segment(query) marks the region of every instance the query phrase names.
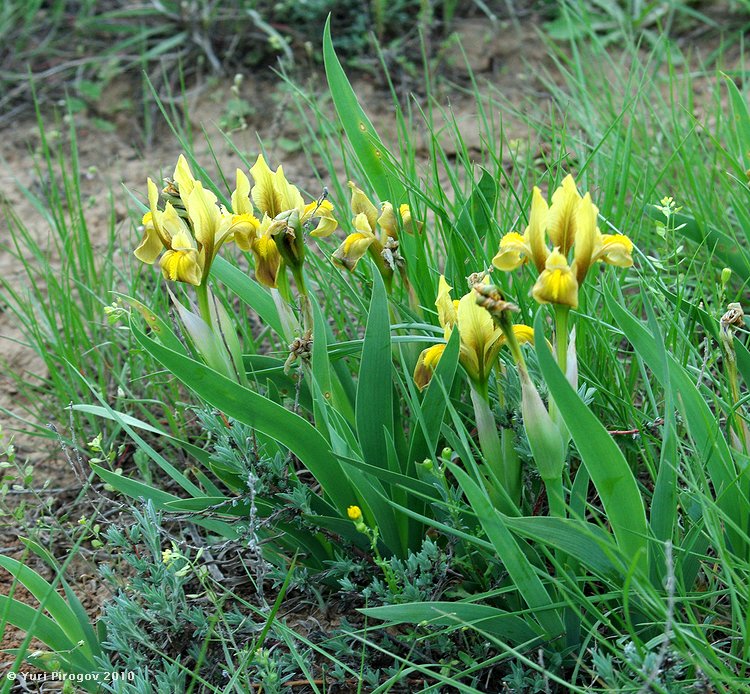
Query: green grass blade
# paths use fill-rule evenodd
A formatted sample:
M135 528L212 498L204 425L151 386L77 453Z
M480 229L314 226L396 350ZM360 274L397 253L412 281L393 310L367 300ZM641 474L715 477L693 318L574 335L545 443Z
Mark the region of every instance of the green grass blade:
M99 477L121 493L133 499L146 499L151 501L156 509L170 510L169 502L181 502L180 498L137 480L129 478L95 464L91 464L91 468ZM197 517L192 521L228 539L237 537L237 532L229 523Z
M738 158L737 175L743 175L750 167L750 111L747 104L747 96L742 94L732 78L724 73L725 83L728 91L732 120L734 124L734 154Z
M488 632L496 634L514 644L527 643L539 636L538 629L523 618L488 605L458 602L434 601L436 602L418 602L359 609L366 616L385 621L390 625L427 623L432 626L476 627Z
M221 282L234 292L245 304L255 311L264 323L269 326L280 336L284 335L283 327L275 304L269 292L260 284L219 255L214 261L211 267L211 276Z
M420 403L416 403L414 408L418 423L414 428L411 438L407 463L410 466L436 454L441 430L447 406L447 395L450 391L457 371L459 353L460 339L458 331L452 331L450 338L432 377L423 398Z
M126 423L131 427L141 429L157 435L159 438L163 438L169 440L202 463L207 466L211 463L211 457L208 452L200 448L132 416L125 413L114 410L110 411L104 407L82 404L72 406L72 410L91 414L112 421L119 422L121 421Z
M750 272L750 253L738 243L736 239L720 230L708 222L700 223L695 217L682 213L675 213L673 217L675 226L680 227L680 233L693 242L705 248L742 277L746 277ZM652 205L646 205L645 212L652 219L663 222L664 216L659 207Z
M611 293L605 292L606 305L636 351L649 366L659 382L663 384L668 381L676 396L678 406L696 448L696 455L706 467L714 487L718 505L729 517L737 519L739 527L747 528L748 500L742 493L737 481L738 475L730 448L720 430L717 418L683 367L669 353L666 360L667 370L662 364L655 337L615 300ZM727 527L727 532L737 552L744 543L742 535Z
M332 42L329 16L324 29L323 48L324 65L327 79L334 106L349 141L369 182L381 201L391 200L396 207L407 200L406 191L401 183L386 167L385 161L391 159L369 118L362 109L337 56Z
M0 620L9 622L27 633L33 624L33 636L61 655L59 656L69 662L81 673L91 672L97 669L94 663L77 650L76 642L71 641L65 633L53 620L46 616L37 614L37 610L14 599L0 594Z
M58 574L66 596L68 605L75 615L93 654L97 656L101 654L101 647L93 626L81 602L64 577L64 569L58 562L51 553L36 542L28 538L20 538L25 547L42 559Z
M565 553L574 557L584 566L599 576L611 579L615 575L623 576L627 572L627 567L618 566L613 560L619 553L613 537L599 526L577 519L569 519L541 516L531 517L507 517L504 521L510 530L523 537L561 550ZM621 559L622 564L626 564L625 560Z
M388 302L384 285L379 273L374 273L374 286L363 343L356 398L356 416L357 430L364 460L370 465L382 467L387 466L388 458L386 436L394 437L393 409L392 359Z
M85 644L79 648L88 658L92 657L91 648L75 614L68 604L40 574L11 557L0 555L0 566L13 575L36 599L45 604L45 608L53 620L73 643L83 640Z
M152 332L159 337L162 343L169 348L179 352L184 352L185 348L166 322L154 313L148 306L137 300L124 294L115 293L113 294L139 312L148 325Z
M516 588L526 603L534 612L536 617L549 638L557 637L565 631L559 614L552 608L552 601L545 587L528 558L505 523L505 517L494 508L485 491L463 470L454 464L447 464L458 481L479 521L514 583Z
M390 487L394 487L437 501L441 500L441 495L434 486L418 479L377 466L373 466L359 460L352 458L342 458L344 463L364 472L379 480L386 483Z
M485 169L481 169L481 179L475 184L469 197L463 205L451 233L445 238L448 245L447 254L446 277L453 286L460 286L464 283L468 265L480 262L480 253L489 257L489 252L495 253L497 248L489 249L485 246L498 240L492 232L496 229L495 212L499 191L498 185L494 177ZM483 268L487 263L488 257L484 257L481 261Z

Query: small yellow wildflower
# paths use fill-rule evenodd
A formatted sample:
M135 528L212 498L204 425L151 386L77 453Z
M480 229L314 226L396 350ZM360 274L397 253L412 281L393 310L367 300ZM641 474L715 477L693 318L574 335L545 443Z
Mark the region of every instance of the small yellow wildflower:
M362 520L362 513L361 508L355 505L347 507L347 515L349 519L355 522Z

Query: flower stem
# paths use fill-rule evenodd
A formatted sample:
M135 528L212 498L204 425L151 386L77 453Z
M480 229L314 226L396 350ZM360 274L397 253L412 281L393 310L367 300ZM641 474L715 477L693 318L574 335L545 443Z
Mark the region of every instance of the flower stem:
M521 477L520 472L520 463L517 456L505 456L503 444L499 435L496 421L490 406L486 383L471 382L471 397L476 421L480 447L492 479L496 480L499 486L496 503L504 513L517 515L517 508L520 498Z
M748 451L747 430L739 409L740 407L740 392L738 380L738 373L733 345L730 352L727 348L724 361L727 378L729 384L731 400L733 406L732 411L731 420L734 426L737 442L741 451L746 453Z
M506 343L520 372L528 374L524 356L520 345L513 329L513 326L509 316L504 316L504 319L499 324L506 340Z
M302 267L292 268L292 272L298 293L300 312L302 316L302 322L303 334L312 334L313 322L312 310L307 288Z
M200 285L196 287L196 292L198 300L198 304L201 317L208 326L212 326L210 307L209 302L207 282L203 281Z
M382 571L387 584L390 590L393 595L398 595L401 591L399 587L392 568L389 562L384 560L378 549L378 545L379 533L377 528L370 528L360 519L359 523L355 525L356 529L364 534L369 540L374 562Z
M385 578L390 590L393 595L397 595L401 592L391 566L387 561L383 559L377 547L377 537L376 535L371 545L374 555L374 560L383 572Z
M564 374L567 375L567 357L568 339L569 315L570 307L555 304L555 334L556 354L558 365Z
M555 323L555 341L556 359L559 367L567 378L567 360L569 307L557 304L554 305ZM549 398L549 412L552 419L563 432L564 430L564 425L558 408L556 403L552 397Z
M567 514L563 487L561 477L545 479L544 482L548 500L550 516L561 518L566 518Z

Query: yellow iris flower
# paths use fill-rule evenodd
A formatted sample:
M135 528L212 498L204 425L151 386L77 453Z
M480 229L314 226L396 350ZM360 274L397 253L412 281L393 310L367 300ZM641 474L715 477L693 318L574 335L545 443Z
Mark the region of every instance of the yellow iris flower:
M309 233L313 236L329 236L337 227L337 222L333 215L333 205L327 200L314 201L306 204L299 190L286 179L282 165L273 172L260 154L250 172L254 182L251 188L248 179L238 170L237 174L238 184L237 199L233 198L233 206L236 211L251 209L253 203L264 217L253 234L237 240L240 247L253 252L256 262L256 277L261 283L272 288L277 286L277 278L283 260L292 266L292 270L301 268L304 255L304 244L301 229L315 218L319 220L316 228Z
M298 211L300 224L304 225L313 219L319 219L318 225L310 232L310 236L321 237L328 236L334 232L337 227L337 221L333 215L333 206L328 200L314 201L306 204L298 188L288 182L283 171L283 167L279 166L275 172L271 170L261 153L249 173L253 176L254 185L251 191L251 197L257 209L263 214L274 220L293 211Z
M243 250L250 250L254 256L256 279L262 284L270 288L276 288L279 271L281 267L282 259L275 241L271 233L273 222L268 215L264 215L257 232L246 247L238 243Z
M204 282L214 258L220 247L226 242L251 237L259 226L258 221L246 207L240 214L233 213L219 205L216 196L193 177L186 159L181 155L178 160L172 180L168 182L163 194L168 199L163 210L158 209L159 191L155 183L149 178L147 182L149 205L149 211L143 217L144 236L135 251L136 257L144 263L153 264L164 249L165 251L159 263L165 278L174 281L186 282L197 286ZM184 216L178 212L175 205L185 210ZM241 190L241 180L237 187Z
M352 272L361 258L369 251L382 273L393 273L402 261L398 252L399 224L393 205L389 202L383 202L380 211L361 189L350 181L348 185L351 190L351 210L354 215L352 222L355 231L348 235L332 256L334 263ZM399 207L402 228L410 232L419 226L413 222L408 205L404 204Z
M477 304L474 292L470 291L459 300L456 312L457 321L455 326L459 333L461 340L459 360L471 379L477 382L485 382L488 378L502 344L500 339L502 335L501 330L495 326L494 322L488 312L483 309ZM451 327L445 325L445 338L449 339Z
M255 257L257 279L266 286L275 287L282 259L273 234L285 230L290 215L295 212L301 225L315 219L319 220L317 227L310 233L315 236L328 236L337 228L331 203L326 200L305 203L298 189L287 181L281 166L275 172L271 171L261 154L250 171L254 183L238 168L236 172L236 186L231 196L231 211L220 205L215 195L194 178L186 158L181 155L163 193L167 200L164 210L157 209L159 191L150 178L148 182L150 212L143 217L144 235L134 254L143 262L152 264L166 248L160 264L167 279L199 285L204 281L215 255L224 243L235 241L242 250L251 251ZM262 221L255 216L253 202L262 215Z
M598 210L588 193L581 197L572 174L568 175L554 192L549 207L539 189L534 187L529 223L523 235L511 231L501 239L497 255L493 259L494 266L503 271L514 270L529 259L533 262L539 275L531 294L539 303L552 303L576 308L578 304L578 288L585 278L591 266L600 261L620 267L632 267L633 242L623 234L602 234L597 226ZM553 249L551 253L548 247L547 238Z
M166 250L160 261L160 267L165 278L174 281L186 282L198 286L202 280L205 258L199 251L196 243L186 223L179 215L171 203L166 203L164 211L158 209L159 192L155 183L149 178L147 182L150 211L145 214L142 221L144 232L143 238L134 253L137 258L146 264L153 264L165 248Z
M453 329L458 329L460 340L459 361L474 383L486 383L501 348L506 342L501 330L495 324L489 312L477 304L476 294L473 290L464 295L460 300L452 300L450 294L452 289L443 276L440 276L438 292L435 304L438 311L438 320L444 331L445 341L449 339ZM427 386L444 351L446 344L438 344L423 350L418 359L413 378L420 391ZM515 325L513 329L519 343L533 341L533 330L527 326Z
M446 347L446 344L436 344L422 351L419 356L413 375L414 382L420 391L427 387Z
M233 214L219 205L216 195L208 190L204 189L201 182L196 181L191 192L185 201L185 205L195 238L211 259L222 244L237 237L243 238L253 233L258 228L258 221L252 214Z
M373 229L367 216L365 213L358 213L353 220L353 224L356 231L348 235L338 249L333 253L332 258L336 264L340 265L348 270L353 271L361 258L365 255L372 244L377 242L377 238L373 232Z

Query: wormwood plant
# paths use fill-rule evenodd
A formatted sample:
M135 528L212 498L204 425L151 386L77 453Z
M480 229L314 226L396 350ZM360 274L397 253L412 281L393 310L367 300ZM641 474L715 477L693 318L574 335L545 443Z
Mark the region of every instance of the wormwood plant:
M527 186L525 168L501 205L500 172L445 158L432 131L433 180L418 176L405 136L401 162L385 147L361 108L325 33L324 53L332 102L345 133L346 186L331 173L330 188L304 194L261 154L236 172L232 190L210 178L188 150L163 186L151 181L136 258L158 268L171 293L175 322L134 297L125 297L121 313L139 346L217 414L203 415L205 438L187 442L109 406L78 408L116 421L164 474L147 479L121 474L103 462L91 464L94 473L122 495L146 499L161 513L189 514L208 539L256 550L271 569L254 577L259 595L268 581L301 569L319 590L359 590L373 601L356 614L417 646L408 652L388 650L354 627L347 634L364 648L385 649L394 667L367 674L372 691L387 691L407 671L428 687L452 686L465 691L498 691L498 676L523 689L669 691L708 684L723 691L740 691L750 657L747 634L750 486L743 387L750 375L750 353L739 338L745 325L741 305L709 314L689 285L662 282L650 257L607 212L597 190L614 190L616 179L593 181L587 159L573 175L558 161ZM253 645L253 676L277 683L291 673L286 662ZM238 309L220 299L226 294L262 318L264 338L240 342ZM682 223L672 203L662 202L658 239L673 237ZM222 256L232 243L250 255L253 277ZM750 133L748 109L732 96L733 128ZM721 352L712 363L691 339L699 328ZM429 644L451 644L461 656L438 662ZM648 219L650 200L633 200L627 219ZM640 423L637 440L621 440L623 416ZM433 561L451 569L451 581L440 583L427 568ZM740 179L731 195L745 200L750 190ZM742 262L742 252L720 247L721 255ZM175 448L188 457L189 465L176 464ZM306 682L315 674L299 659Z

